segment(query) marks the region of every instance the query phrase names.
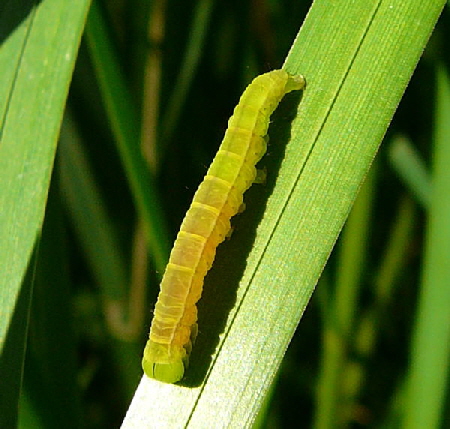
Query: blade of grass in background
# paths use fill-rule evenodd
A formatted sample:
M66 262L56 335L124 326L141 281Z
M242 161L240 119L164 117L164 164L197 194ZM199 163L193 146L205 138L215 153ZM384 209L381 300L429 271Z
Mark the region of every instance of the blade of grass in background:
M114 307L126 297L127 272L124 258L122 254L116 232L107 213L106 204L102 201L100 192L94 179L92 169L89 164L70 114L68 114L64 121L61 133L61 140L59 157L63 195L69 208L69 212L73 219L73 224L77 230L93 274L96 278L97 284L105 287L102 294L105 300L105 305L111 309L105 313L114 313ZM95 225L94 229L91 225Z
M229 245L224 245L217 255L216 266L222 257L232 259L212 271L207 280L204 295L199 306L199 338L193 352L187 378L181 386L167 385L143 378L122 427L203 427L207 421L210 427L249 427L256 415L353 201L445 2L411 0L373 1L362 0L329 2L316 0L291 50L286 65L288 72L305 74L308 85L300 104L297 118L292 124L291 137L279 169L268 172L276 175L276 185L268 199L247 260L234 259L233 246L237 247L244 234L235 233ZM240 285L232 300L232 309L223 304L223 297L240 277ZM214 296L208 296L207 287L214 289ZM210 361L207 353L215 353Z
M132 319L135 315L126 304L129 298L128 279L125 260L120 247L120 242L104 201L98 188L78 134L68 114L61 130L59 154L62 195L73 225L91 271L96 280L108 334L109 349L117 377L121 382L121 394L126 398L130 397L135 388L140 373L141 348L138 340L143 326L136 326Z
M398 136L392 140L389 149L389 153L391 162L401 178L414 194L419 202L426 208L430 207L431 189L431 182L427 171L423 161L410 140L402 136Z
M448 387L450 348L450 266L448 262L450 254L450 202L449 194L450 178L448 168L450 161L450 78L441 63L437 71L437 96L435 137L433 158L434 158L432 186L423 270L422 288L411 349L411 366L407 384L405 407L404 427L408 429L418 428L440 428L444 421L443 413Z
M188 89L189 89L201 56L201 51L204 46L204 40L206 31L209 25L212 8L212 0L202 0L197 3L193 25L181 70L167 107L161 126L161 141L159 149L159 153L155 155L157 160L163 158L164 154L167 149L167 145L170 140L184 103ZM155 163L160 167L158 162Z
M169 247L167 229L154 179L150 173L143 156L139 142L140 131L138 117L122 72L120 63L116 57L114 48L107 34L107 29L98 2L94 2L90 11L86 29L86 37L103 99L115 136L115 140L126 172L136 205L145 224L150 255L154 262L155 267L159 272L163 272L169 252Z
M29 265L34 246L42 224L59 128L74 64L90 1L68 2L64 0L44 0L40 2L30 1L19 2L11 1L3 2L0 20L1 29L0 72L1 128L0 145L0 339L2 359L0 363L1 396L0 413L3 427L13 427L16 421L18 392L26 333L26 323L21 330L9 331L23 279ZM16 369L14 373L17 383L8 383L6 371L11 375L11 369L3 359L6 353L4 345L12 346L14 353L8 355ZM28 310L23 307L17 309L24 320L28 319Z

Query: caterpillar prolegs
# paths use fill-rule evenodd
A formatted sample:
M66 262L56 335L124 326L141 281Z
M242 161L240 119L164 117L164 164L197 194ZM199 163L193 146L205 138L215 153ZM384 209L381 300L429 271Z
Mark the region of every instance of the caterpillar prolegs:
M224 138L212 163L194 196L192 204L186 214L176 239L161 283L159 296L156 304L148 341L145 348L142 364L145 374L150 377L168 383L175 383L183 377L192 345L197 332L197 311L196 304L202 292L204 278L213 263L217 247L225 238L231 229L230 220L239 210L243 203L243 194L256 179L256 164L266 151L266 137L271 115L285 94L295 90L304 89L305 79L301 75L293 76L282 70L275 70L255 78L245 90L228 123Z

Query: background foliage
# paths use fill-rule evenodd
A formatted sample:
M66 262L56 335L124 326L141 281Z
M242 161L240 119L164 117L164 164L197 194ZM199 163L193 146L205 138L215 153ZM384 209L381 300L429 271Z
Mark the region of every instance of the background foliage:
M0 58L2 118L0 153L0 272L2 356L0 362L1 416L8 425L17 418L17 409L10 405L20 397L19 427L85 427L119 427L141 377L140 360L158 284L170 246L194 192L216 150L239 94L254 75L281 66L312 3L308 1L215 1L145 0L93 2L75 65L75 60L89 2L68 6L63 0L4 2ZM448 135L450 93L444 49L448 34L448 9L444 11L397 111L375 161L291 343L272 387L257 389L250 403L257 409L265 397L255 427L444 427L450 416L446 398L449 334L448 297L449 214ZM248 210L235 221L236 230L232 240L219 253L217 279L226 269L243 273L239 261L248 254L256 224L263 216L256 208L266 204L283 151L273 138L265 162L269 172L268 187L253 187L247 198ZM344 42L333 46L311 46L317 55L316 63L332 64L345 56ZM41 237L37 238L47 194L58 128L73 66L73 76L61 130ZM320 22L341 22L318 0L315 25L318 34L332 30ZM36 174L18 187L18 176L30 160L36 160ZM407 15L385 32L401 32L408 24L411 35L417 32ZM286 66L303 73L300 54L293 51ZM172 392L161 404L180 406ZM282 123L289 114L289 105L276 116ZM399 76L409 59L398 57ZM347 112L334 132L345 131ZM346 2L349 13L363 1ZM9 144L29 141L31 150ZM386 2L373 1L374 7L381 9ZM355 87L355 108L361 88ZM312 88L321 89L313 75ZM313 128L311 120L298 126ZM137 141L141 141L145 158L141 154ZM26 153L16 165L17 154ZM199 332L207 337L208 326ZM285 352L277 343L277 353Z

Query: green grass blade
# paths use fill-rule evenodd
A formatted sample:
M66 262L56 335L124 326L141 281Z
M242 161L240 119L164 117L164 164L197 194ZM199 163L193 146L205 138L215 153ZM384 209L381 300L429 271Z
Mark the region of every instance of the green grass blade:
M201 0L197 5L191 33L189 39L184 60L176 83L171 95L166 112L162 121L161 130L161 142L158 155L158 160L162 159L167 148L167 143L172 137L175 125L178 122L181 110L186 98L186 94L190 87L200 60L205 37L209 25L213 4L212 0Z
M410 140L403 136L398 136L392 140L389 149L389 156L394 168L404 182L422 205L426 208L430 207L431 191L431 181L425 165L423 161Z
M21 288L43 220L48 189L60 124L73 68L87 12L89 1L68 2L63 0L44 0L40 2L3 2L0 20L2 43L0 54L0 109L0 260L0 353L5 356L5 343L15 310L23 312L22 316L26 318L28 310L23 307L16 308ZM4 418L8 414L16 412L17 384L1 391L0 415ZM25 343L26 331L25 326L21 333L15 332L13 347L16 355L11 356L16 367L20 367L23 360L23 347ZM4 380L4 372L9 369L3 360L0 369L0 378Z
M407 398L405 402L405 418L404 427L408 429L419 428L440 428L443 421L443 413L448 385L450 346L450 266L448 262L450 251L450 201L449 197L450 177L447 170L450 163L450 79L442 64L437 73L438 90L436 112L437 116L436 120L433 177L433 182L426 243L421 294L411 352L411 365L407 388Z
M107 212L106 205L103 200L90 165L71 117L67 115L62 127L59 157L61 182L64 196L71 219L87 258L92 272L102 292L102 297L105 302L112 307L119 302L125 302L127 293L126 286L128 281L124 258L120 250L120 243Z
M272 168L268 168L269 182L265 192L271 193L259 214L262 219L253 237L237 230L230 242L223 245L216 258L216 266L208 277L199 310L199 337L191 357L191 365L183 386L170 386L146 379L142 380L122 427L204 427L206 422L209 427L250 427L257 413L340 230L445 2L410 0L382 0L324 1L316 0L288 56L286 67L291 73L305 74L308 85L291 128L291 139L284 150L283 141L272 142L271 151ZM259 219L257 210L250 209L236 222L239 226L246 222L246 230ZM240 279L239 288L234 292L234 286ZM246 260L246 249L251 249Z
M67 115L62 127L59 152L60 177L64 202L67 206L68 212L89 266L98 287L103 313L110 336L108 336L111 358L115 365L117 378L122 381L123 390L128 397L132 395L139 377L141 353L139 338L134 326L127 328L131 316L126 305L129 293L126 263L121 251L120 242L112 220L105 203L104 197L98 188L94 173L89 163L79 135L69 114ZM139 326L139 333L143 326Z
M138 117L134 106L124 77L121 72L120 65L115 55L114 46L109 38L105 23L98 2L94 2L91 9L86 27L86 37L102 95L112 128L116 138L115 140L123 163L138 210L145 224L150 254L158 271L163 272L169 252L169 247L167 229L154 179L150 173L140 149L139 138L140 133Z

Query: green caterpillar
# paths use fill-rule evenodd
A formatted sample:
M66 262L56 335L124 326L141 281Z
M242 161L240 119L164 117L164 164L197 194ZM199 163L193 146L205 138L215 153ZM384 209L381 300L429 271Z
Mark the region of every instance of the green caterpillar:
M230 232L230 220L239 210L243 203L243 194L256 179L256 164L266 152L267 132L271 115L285 94L291 91L303 89L305 85L305 79L301 75L293 76L282 70L275 70L255 78L245 90L228 123L228 127L220 147L205 177L195 194L191 205L185 216L175 242L161 283L159 296L156 304L148 342L145 348L142 364L145 374L150 377L168 383L175 383L183 377L192 345L197 333L197 302L201 296L205 275L212 265L217 247Z

